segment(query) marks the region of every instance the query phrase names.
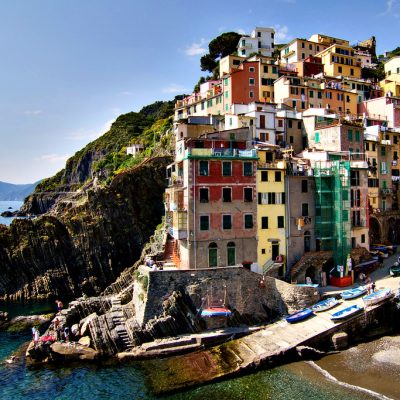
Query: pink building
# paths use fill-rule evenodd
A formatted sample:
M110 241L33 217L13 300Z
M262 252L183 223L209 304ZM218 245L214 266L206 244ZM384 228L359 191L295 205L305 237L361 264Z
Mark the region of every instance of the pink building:
M359 104L358 105L358 114L365 114L365 118L367 119L369 125L382 125L386 120L386 126L389 128L400 128L400 98L392 97L381 97L365 101Z

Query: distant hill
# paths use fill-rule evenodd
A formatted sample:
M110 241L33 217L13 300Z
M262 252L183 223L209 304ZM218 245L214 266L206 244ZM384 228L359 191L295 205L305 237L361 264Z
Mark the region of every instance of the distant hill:
M0 201L23 201L27 196L33 192L35 188L39 181L35 183L31 184L13 184L0 181Z

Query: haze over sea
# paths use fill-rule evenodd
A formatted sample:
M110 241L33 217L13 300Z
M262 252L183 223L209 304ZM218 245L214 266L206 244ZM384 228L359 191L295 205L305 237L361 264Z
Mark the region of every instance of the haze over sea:
M23 202L21 201L0 201L0 214L4 212L5 211L10 211L12 212L17 210L22 206ZM12 221L15 218L9 218L1 217L0 215L0 224L9 225L10 225Z

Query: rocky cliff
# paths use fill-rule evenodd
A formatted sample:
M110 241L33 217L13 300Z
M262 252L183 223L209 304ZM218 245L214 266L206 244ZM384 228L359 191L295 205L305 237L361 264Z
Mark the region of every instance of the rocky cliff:
M29 202L31 209L35 201L45 214L37 218L14 220L10 227L0 226L0 299L13 300L47 298L54 296L65 298L98 293L117 278L124 269L131 266L138 258L144 245L153 233L155 228L161 221L164 212L163 197L165 182L165 167L171 160L167 157L153 157L137 166L117 174L107 186L93 185L83 186L73 194L65 195L60 198L47 194L45 200L35 195Z

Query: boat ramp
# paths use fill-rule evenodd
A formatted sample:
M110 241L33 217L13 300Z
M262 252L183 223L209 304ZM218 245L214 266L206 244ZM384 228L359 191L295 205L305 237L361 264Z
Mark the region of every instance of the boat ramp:
M149 369L149 385L152 391L157 394L175 391L236 375L243 373L247 373L259 368L266 368L292 360L301 347L308 346L317 349L327 349L332 346L332 335L345 332L351 341L377 334L381 331L390 329L393 315L397 310L392 301L387 301L367 308L361 313L340 322L331 321L331 315L340 309L355 304L364 306L361 296L360 298L345 301L340 305L330 310L318 314L296 324L289 324L284 319L272 324L261 330L239 339L234 340L209 349L164 359L145 361L144 368ZM376 281L377 288L388 287L395 293L399 289L400 278L386 277Z

